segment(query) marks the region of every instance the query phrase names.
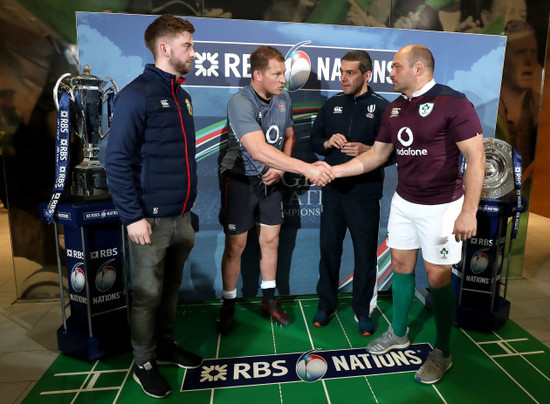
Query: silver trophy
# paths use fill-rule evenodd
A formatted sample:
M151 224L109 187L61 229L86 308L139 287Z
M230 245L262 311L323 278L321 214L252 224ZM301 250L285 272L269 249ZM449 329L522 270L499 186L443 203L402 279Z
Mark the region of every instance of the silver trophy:
M58 79L53 90L53 96L57 109L59 109L59 99L63 91L67 92L70 98L71 122L70 131L81 139L83 159L74 169L72 175L71 195L77 199L98 199L109 198L105 169L99 161L99 143L108 133L113 108L112 107L113 100L119 89L115 81L108 76L103 80L90 74L90 67L86 64L83 69L83 74L76 76L66 73Z
M502 140L487 137L484 141L486 158L484 183L481 198L487 200L494 200L499 199L510 193L514 190L514 179L512 149L511 145Z

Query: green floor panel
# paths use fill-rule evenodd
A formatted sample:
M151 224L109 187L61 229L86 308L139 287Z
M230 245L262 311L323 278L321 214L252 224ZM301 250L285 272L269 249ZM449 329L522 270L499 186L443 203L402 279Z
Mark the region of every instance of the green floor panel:
M443 402L437 392L432 386L422 385L414 381L414 372L408 372L396 374L371 376L367 379L379 404L385 403L389 404L398 403L420 403L424 404L441 403Z
M213 393L213 390L202 390L200 391L190 391L182 392L178 391L178 393L172 395L177 398L179 403L210 403L210 399ZM140 395L143 395L142 391ZM139 401L134 401L137 402Z
M215 322L219 307L219 305L192 305L178 312L176 323L175 332L178 337L179 344L185 349L199 354L205 357L214 357L216 354L218 339Z
M115 400L117 393L116 391L95 391L93 392L83 392L79 393L75 400L72 402L75 404L92 404L112 402Z
M322 381L315 381L317 382L309 383L302 382L281 384L281 392L282 402L285 404L295 404L314 403L323 404L328 402L324 387Z
M326 382L327 393L331 399L331 404L347 404L360 403L365 404L376 403L377 399L372 390L369 379L364 377L356 377L352 378L328 380Z
M275 384L276 385L260 386L253 386L241 388L220 389L215 391L213 404L243 404L247 403L252 404L252 403L265 404L281 404L279 385Z
M180 345L186 349L199 353L205 358L205 365L195 370L187 370L174 367L160 367L161 371L172 387L172 394L162 401L168 403L216 404L275 404L321 403L341 404L368 403L513 403L550 403L550 350L510 320L497 330L489 333L453 328L452 335L453 366L446 376L434 386L421 385L413 379L422 355L427 354L435 337L435 327L431 310L425 307L415 297L409 316L411 346L399 354L411 359L400 368L385 356L375 359L364 350L367 344L386 330L393 315L390 295L379 296L378 307L372 316L378 326L373 336L360 336L353 315L350 294L339 298L338 313L326 327L314 327L311 321L318 307L315 296L284 297L280 302L291 318L291 324L280 328L264 315L257 299L240 300L236 308L235 327L228 336L217 335L215 323L220 305L218 301L189 303L178 307L176 331ZM131 351L90 363L60 354L24 400L24 404L45 403L151 403L159 401L146 396L132 377L133 361ZM303 381L303 362L298 360L313 350L306 376L314 382Z
M542 374L528 362L530 358L519 358L515 356L495 358L495 361L505 369L513 381L510 384L517 386L517 388L522 390L524 396L524 400L533 399L540 403L550 403L550 380L547 375Z
M235 314L234 326L232 332L221 338L220 350L218 357L250 356L274 353L273 340L271 322L262 315L259 304L248 304L241 306L237 306Z
M104 358L96 364L95 371L110 371L128 367L127 366L133 359L132 353L129 349L128 351L115 356L112 356ZM63 356L67 358L69 357Z
M128 371L122 370L121 371L102 373L94 384L94 386L98 388L105 387L109 387L118 385L122 385L126 376Z

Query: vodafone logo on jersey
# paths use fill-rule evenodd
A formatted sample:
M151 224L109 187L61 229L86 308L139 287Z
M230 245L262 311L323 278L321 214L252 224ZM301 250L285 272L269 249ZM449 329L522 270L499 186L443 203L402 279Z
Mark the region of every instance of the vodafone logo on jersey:
M403 156L427 156L427 149L416 149L409 147L413 144L414 136L412 130L408 127L403 127L398 131L397 138L403 147L396 149L396 154Z

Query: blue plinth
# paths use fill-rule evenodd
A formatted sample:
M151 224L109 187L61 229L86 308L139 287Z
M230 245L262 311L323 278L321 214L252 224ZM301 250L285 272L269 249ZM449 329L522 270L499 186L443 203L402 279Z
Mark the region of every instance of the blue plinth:
M66 274L68 281L69 303L71 315L67 319L64 313L64 323L58 331L58 347L63 353L88 360L94 360L111 353L117 353L130 348L128 316L128 295L125 252L123 240L124 234L116 209L110 200L80 201L68 203L60 203L54 216L56 229L58 224L63 226L65 250L61 255L61 247L57 247L60 258L59 270L61 275ZM46 203L41 204L42 219L45 220ZM64 260L66 269L61 267ZM62 303L64 311L66 306Z
M507 279L503 274L504 252L510 249L511 241L507 238L509 218L517 212L517 199L512 198L501 200L480 200L477 216L477 235L464 242L462 261L453 267L453 274L452 279L457 295L457 307L456 324L461 327L489 332L501 326L509 318L510 304L502 294L506 286Z

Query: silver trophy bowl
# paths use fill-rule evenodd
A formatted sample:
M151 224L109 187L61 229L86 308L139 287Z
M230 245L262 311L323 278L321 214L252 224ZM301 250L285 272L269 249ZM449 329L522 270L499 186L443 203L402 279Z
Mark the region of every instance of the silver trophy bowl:
M486 158L485 171L485 176L481 198L487 200L495 200L500 199L510 193L514 190L514 180L513 165L512 148L509 144L502 140L487 137L484 141Z

